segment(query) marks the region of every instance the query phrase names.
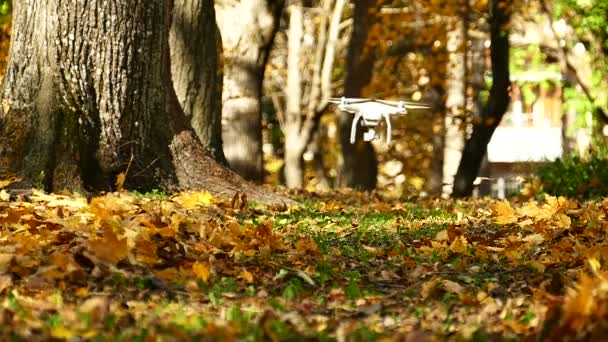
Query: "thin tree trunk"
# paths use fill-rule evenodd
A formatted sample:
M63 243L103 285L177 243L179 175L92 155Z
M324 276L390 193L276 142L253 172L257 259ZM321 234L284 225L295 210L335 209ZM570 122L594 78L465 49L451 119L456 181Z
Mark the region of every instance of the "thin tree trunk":
M305 145L300 136L300 131L302 123L301 105L302 91L302 82L300 72L300 57L303 34L303 7L300 1L289 8L290 15L288 37L288 60L287 65L288 71L286 91L286 100L284 132L285 138L285 154L284 159L285 163L284 172L286 186L290 188L301 188L303 184L303 166L302 155L305 149Z
M0 113L0 177L15 175L23 180L18 186L41 186L50 191L64 190L112 190L117 174L126 173L125 187L141 190L158 189L168 191L184 189L206 189L219 196L226 197L243 190L252 198L264 201L277 201L276 197L261 192L221 166L206 153L179 104L171 81L168 36L172 13L171 3L159 0L103 0L91 5L76 1L71 2L25 0L14 3L13 34L7 74L4 80Z
M361 128L357 130L357 137L355 145L350 143L350 132L353 118L352 114L341 113L338 120L340 141L342 152L342 164L339 171L339 185L364 190L371 190L376 188L378 162L374 149L370 142L363 141ZM371 80L373 67L376 56L374 51L366 51L365 46L367 42L369 30L375 20L370 13L376 6L376 0L356 0L355 2L353 30L348 49L344 93L345 97L357 97L362 95L362 90Z
M279 17L284 6L285 0L242 0L231 2L220 2L216 3L217 18L222 36L224 48L224 70L222 126L223 150L229 164L235 171L247 179L262 183L264 176L262 143L262 126L261 103L264 72L270 49L279 25Z
M216 25L215 12L212 0L175 0L174 4L172 24L169 39L171 54L171 69L173 84L181 106L188 117L203 146L208 149L216 160L223 163L225 159L222 148L221 125L221 86L222 82L218 57L221 52L221 39Z
M303 186L304 165L302 161L303 153L311 142L318 127L320 118L327 106L331 95L331 72L333 68L335 57L336 42L338 38L340 21L346 0L336 0L332 12L331 10L333 0L324 0L323 4L315 55L313 60L312 79L308 101L305 109L300 98L303 98L300 55L305 52L302 48L302 42L304 31L302 2L298 2L290 7L290 21L288 41L288 68L286 106L283 128L285 137L285 175L286 185L291 188L299 188ZM327 14L331 11L332 13L329 21Z
M491 12L490 25L492 73L493 81L489 98L482 111L481 115L482 119L480 123L474 125L471 137L467 140L460 164L455 177L453 196L457 198L471 196L473 188L473 183L478 174L482 162L487 150L487 145L508 107L510 101L509 88L510 84L509 65L509 35L507 26L509 22L511 9L506 0L490 0Z
M447 48L449 56L448 60L446 109L444 133L443 180L443 195L450 195L452 192L454 179L462 154L465 142L464 127L464 117L466 105L466 92L465 94L467 76L466 65L466 43L465 36L466 29L465 19L461 17L456 17L451 20L451 29L448 33L447 42Z

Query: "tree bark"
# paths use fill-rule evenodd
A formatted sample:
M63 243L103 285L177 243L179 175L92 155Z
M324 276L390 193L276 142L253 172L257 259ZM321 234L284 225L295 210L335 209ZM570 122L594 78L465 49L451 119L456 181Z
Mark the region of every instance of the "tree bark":
M169 41L171 53L171 71L174 87L180 104L204 147L211 152L212 156L218 161L224 163L225 159L222 147L221 124L221 94L222 76L220 72L219 57L221 53L221 38L216 24L214 4L212 0L175 0L174 4L172 24L169 37Z
M50 1L22 0L14 4L13 33L8 69L4 82L0 112L0 177L16 176L23 180L16 186L39 186L49 191L70 190L112 190L117 174L126 173L125 187L144 191L155 189L170 191L185 189L206 189L218 196L227 197L239 192L247 192L250 197L263 201L281 201L276 197L259 191L219 164L206 153L180 106L171 81L168 37L172 14L172 2L159 0L105 0L90 4L84 1Z
M287 62L288 70L286 90L286 99L284 131L285 139L285 154L284 159L285 163L284 172L286 186L290 188L301 188L303 185L303 164L302 155L306 146L300 134L302 122L302 110L301 106L302 92L302 84L300 68L300 57L303 34L303 7L300 1L289 7L290 15L288 37L288 51Z
M466 92L465 92L467 80L466 55L466 33L467 27L465 18L463 16L451 18L450 29L447 36L448 64L446 91L446 106L447 110L444 122L443 181L443 195L450 195L453 189L454 177L456 173L465 143L464 122L466 103Z
M344 97L357 97L362 95L363 88L370 82L374 63L376 57L374 51L365 51L369 31L375 20L370 12L376 8L376 1L372 0L355 0L353 31L348 49L345 76ZM341 113L338 120L340 141L343 161L340 168L339 181L340 185L362 190L372 190L376 187L378 163L374 149L370 142L363 141L362 136L363 130L357 129L356 144L350 144L350 133L353 115L346 113Z
M511 8L506 0L490 0L490 7L491 66L493 81L488 101L483 108L481 113L482 121L474 125L472 135L466 142L461 161L456 174L452 196L458 198L471 196L473 188L473 183L478 174L482 162L487 150L487 145L508 107L510 101L509 88L510 84L509 65L509 36L507 26L509 22Z
M216 5L217 17L223 41L224 51L224 71L222 125L222 134L224 153L229 164L236 172L247 179L262 183L264 176L262 143L262 120L261 111L262 83L266 64L271 46L279 24L279 18L284 6L285 0L242 0L230 2L221 2Z
M331 72L334 66L336 43L338 39L340 23L345 2L344 0L324 0L320 17L314 57L312 61L312 80L308 82L302 80L302 71L301 55L307 52L302 49L302 40L304 36L303 6L301 1L294 3L290 8L290 18L288 40L287 84L285 117L281 120L283 132L285 136L285 175L286 185L291 188L301 188L304 183L304 174L302 158L306 149L311 142L318 127L321 116L327 108L331 94ZM303 88L310 89L305 95ZM304 104L301 98L309 100Z

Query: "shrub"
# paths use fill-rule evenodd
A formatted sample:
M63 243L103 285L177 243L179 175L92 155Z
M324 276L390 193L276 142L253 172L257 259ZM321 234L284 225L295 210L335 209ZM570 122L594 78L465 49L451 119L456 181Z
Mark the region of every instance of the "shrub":
M540 179L543 191L549 194L558 196L579 197L584 199L608 196L608 147L593 148L586 156L582 157L576 155L568 156L545 165L537 171L537 175Z

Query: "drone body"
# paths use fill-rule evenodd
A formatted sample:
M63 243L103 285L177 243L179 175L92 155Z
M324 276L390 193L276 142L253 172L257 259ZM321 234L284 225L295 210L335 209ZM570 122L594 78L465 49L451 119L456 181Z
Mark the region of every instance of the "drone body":
M362 119L363 126L368 129L363 135L364 141L370 141L379 137L375 130L376 127L383 118L387 126L387 144L391 143L391 129L390 115L406 114L408 109L428 109L429 106L413 102L397 101L389 101L372 99L356 98L343 98L331 98L328 102L337 104L339 109L343 111L355 114L351 129L351 135L350 140L351 144L355 144L356 131L358 122Z

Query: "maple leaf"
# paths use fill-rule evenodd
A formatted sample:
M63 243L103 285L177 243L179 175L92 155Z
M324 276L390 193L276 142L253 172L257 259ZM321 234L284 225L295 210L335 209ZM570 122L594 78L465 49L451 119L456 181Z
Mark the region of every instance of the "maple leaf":
M496 219L497 224L505 225L517 222L519 217L516 212L511 206L509 202L505 200L494 203L493 209L495 213Z
M173 198L177 203L181 204L184 208L188 209L192 209L202 205L202 206L211 204L216 202L216 200L211 193L205 191L203 192L185 192L181 193Z
M450 244L449 248L452 252L461 254L467 252L468 244L469 246L467 239L462 235L457 238Z
M210 276L210 267L209 263L205 262L195 262L192 266L192 270L198 279L200 279L204 281L204 282L208 282L208 280Z
M88 248L96 257L105 262L116 264L125 258L128 254L127 238L119 239L117 235L111 227L104 227L103 233L101 238L89 240L88 244Z

